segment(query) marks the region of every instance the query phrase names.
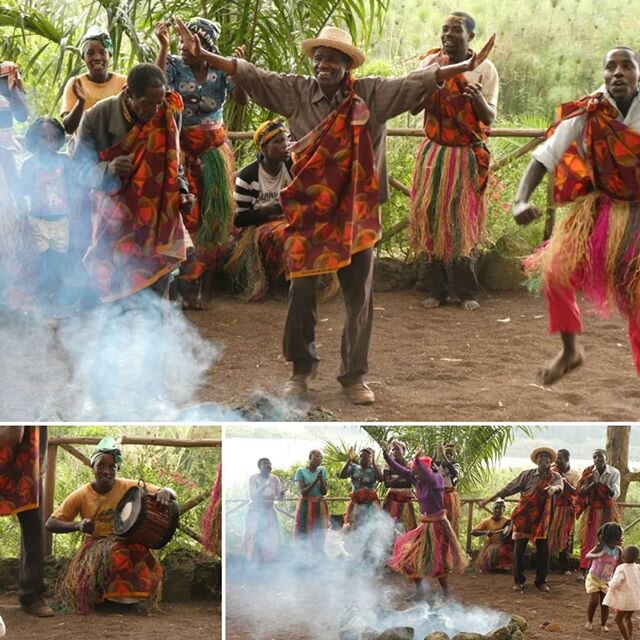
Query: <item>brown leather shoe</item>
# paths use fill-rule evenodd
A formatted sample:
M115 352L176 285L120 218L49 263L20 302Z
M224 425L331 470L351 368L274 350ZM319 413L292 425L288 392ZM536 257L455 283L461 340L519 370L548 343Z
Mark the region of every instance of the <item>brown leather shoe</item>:
M359 405L367 405L375 403L375 393L363 382L358 382L344 387L344 391L352 404Z
M300 399L305 397L308 392L308 387L307 383L309 376L305 374L293 374L285 384L283 390L283 394L285 398L294 399Z
M53 617L55 614L52 608L46 604L43 599L39 599L29 603L23 603L21 606L23 610L31 615L42 618Z

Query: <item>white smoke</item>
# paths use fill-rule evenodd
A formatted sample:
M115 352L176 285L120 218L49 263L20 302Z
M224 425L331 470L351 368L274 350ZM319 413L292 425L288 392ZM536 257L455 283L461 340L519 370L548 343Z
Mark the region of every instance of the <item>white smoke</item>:
M12 313L7 315L0 328L0 336L6 361L0 373L0 401L2 420L41 421L106 421L169 420L188 415L191 420L239 419L230 410L211 404L196 406L195 399L207 373L222 349L203 339L181 311L149 291L143 291L125 300L103 305L54 322L46 319Z
M392 548L394 523L384 511L376 511L361 527L330 533L323 557L313 556L303 543L293 543L290 534L283 533L285 547L278 562L259 566L247 566L243 558L229 554L226 562L227 610L227 632L233 634L242 628L244 635L260 640L289 637L304 638L310 640L359 640L364 637L373 637L392 627L413 627L416 638L422 638L434 631L444 631L451 637L460 632L488 633L508 623L510 617L501 612L439 599L440 587L434 586L427 601L415 606L406 602L413 592L412 585L392 574L385 566ZM239 522L241 518L238 510L227 516L227 548L239 548ZM343 546L348 555L333 552Z

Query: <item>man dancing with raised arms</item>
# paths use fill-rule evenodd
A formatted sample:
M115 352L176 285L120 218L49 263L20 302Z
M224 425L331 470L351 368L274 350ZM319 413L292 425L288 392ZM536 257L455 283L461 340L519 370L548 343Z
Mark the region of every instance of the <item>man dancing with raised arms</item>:
M458 64L443 66L436 64L397 78L369 77L354 79L350 71L363 64L365 57L362 51L353 45L349 33L337 28L325 26L317 38L302 41L301 49L312 61L314 76L288 75L261 70L245 60L218 56L203 49L198 39L177 19L180 35L192 54L233 77L235 84L245 90L255 102L288 118L292 137L297 141L293 149L298 158L293 168L294 181L281 194L282 207L289 224L285 246L285 256L291 281L283 344L285 358L293 363L293 374L284 387L285 396L296 398L305 396L319 361L315 346L316 308L316 278L321 274L337 271L345 301L346 316L341 349L342 363L338 379L350 401L355 404L369 404L375 401L374 392L363 382L367 371L373 309L372 294L373 248L380 236L379 205L388 199L385 150L385 124L388 119L419 106L428 94L449 78L474 68L486 58L493 45L493 37L478 54Z
M513 591L523 591L526 580L524 572L525 564L525 553L529 540L536 545L536 576L535 585L539 591L548 592L549 588L546 582L549 566L549 552L547 538L551 515L552 497L563 490L563 479L559 474L551 470L551 462L556 459L556 451L547 447L540 447L533 450L529 458L537 467L524 471L493 496L481 503L481 507L498 498L504 498L520 492L520 500L510 515L513 525L513 538L515 542Z
M540 376L544 384L552 384L571 370L583 364L584 354L575 337L583 330L574 290L579 289L598 306L600 311L607 312L615 305L628 320L629 339L636 368L640 374L640 247L637 218L640 214L640 101L638 90L640 67L637 53L628 47L616 47L606 54L603 71L604 83L595 93L559 107L559 120L551 129L552 134L547 141L533 152L533 158L520 183L512 212L517 224L527 224L541 214L529 201L547 171L555 171L555 199L558 204L574 203L571 212L557 224L549 243L534 259L541 265L549 316L549 332L561 334L562 348L558 355L541 369Z

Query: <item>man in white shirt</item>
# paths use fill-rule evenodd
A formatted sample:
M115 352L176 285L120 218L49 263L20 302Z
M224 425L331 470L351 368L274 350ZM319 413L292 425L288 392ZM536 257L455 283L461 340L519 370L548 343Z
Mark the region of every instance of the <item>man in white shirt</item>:
M602 524L609 522L620 522L621 518L616 501L620 494L620 472L615 468L607 464L607 455L605 449L596 449L593 453L593 465L586 468L576 486L577 494L577 518L582 518L580 526L580 567L583 571L588 568L590 561L586 556L597 542L597 534Z

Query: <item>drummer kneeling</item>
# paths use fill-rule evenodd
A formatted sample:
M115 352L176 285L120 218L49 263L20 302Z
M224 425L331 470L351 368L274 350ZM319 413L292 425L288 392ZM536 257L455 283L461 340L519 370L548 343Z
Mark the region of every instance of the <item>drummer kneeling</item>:
M64 577L60 582L60 596L66 605L82 614L89 614L95 604L106 600L129 604L145 601L153 605L159 598L162 579L162 569L150 550L145 545L114 536L114 521L118 504L129 488L139 485L137 481L115 477L122 462L122 454L113 438L104 438L97 446L90 459L95 479L71 493L47 520L46 529L54 533L68 533L80 531L87 534L79 550L70 562ZM169 505L177 496L171 488L160 488L147 484L146 489L160 504Z

